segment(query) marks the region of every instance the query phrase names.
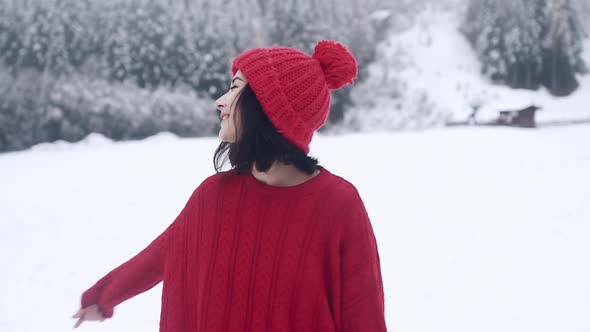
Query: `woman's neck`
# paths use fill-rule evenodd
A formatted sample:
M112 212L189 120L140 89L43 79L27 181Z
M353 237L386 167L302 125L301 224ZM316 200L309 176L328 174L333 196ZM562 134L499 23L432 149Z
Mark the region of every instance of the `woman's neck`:
M266 184L273 186L286 187L300 184L310 179L319 174L320 170L315 170L313 174L308 174L298 169L294 166L285 164L279 162L275 162L271 165L270 169L265 172L260 172L253 165L251 173L256 179Z

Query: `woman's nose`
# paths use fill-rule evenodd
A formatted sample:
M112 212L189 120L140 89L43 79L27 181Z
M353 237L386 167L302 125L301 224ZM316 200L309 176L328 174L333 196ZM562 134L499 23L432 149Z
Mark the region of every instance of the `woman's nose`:
M221 98L217 100L216 99L215 104L217 109L222 110L220 109L225 108L225 104Z

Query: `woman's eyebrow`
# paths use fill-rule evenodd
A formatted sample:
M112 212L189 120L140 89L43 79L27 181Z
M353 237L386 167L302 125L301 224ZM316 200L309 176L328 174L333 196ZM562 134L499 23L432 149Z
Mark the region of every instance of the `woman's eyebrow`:
M244 82L246 82L244 80L239 77L236 77L232 79L232 85L236 80L240 80Z

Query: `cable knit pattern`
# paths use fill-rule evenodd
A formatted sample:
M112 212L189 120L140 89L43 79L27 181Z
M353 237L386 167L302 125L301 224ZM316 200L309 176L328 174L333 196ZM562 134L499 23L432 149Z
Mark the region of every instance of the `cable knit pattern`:
M339 88L346 84L352 84L357 75L357 63L354 57L342 44L332 41L321 40L315 47L314 53L310 56L299 50L283 46L249 49L237 56L232 63L232 72L234 76L238 69L242 71L268 118L283 136L306 153L309 153L309 146L314 132L324 125L328 117L331 101L330 90Z
M112 317L116 305L163 282L160 330L164 332L311 331L350 331L377 332L386 331L384 312L384 295L377 244L369 218L359 194L352 184L322 168L320 174L301 184L290 187L269 186L255 179L251 174L239 175L232 171L222 172L210 177L197 187L178 216L167 229L138 254L106 275L82 295L82 307L97 303L107 317Z

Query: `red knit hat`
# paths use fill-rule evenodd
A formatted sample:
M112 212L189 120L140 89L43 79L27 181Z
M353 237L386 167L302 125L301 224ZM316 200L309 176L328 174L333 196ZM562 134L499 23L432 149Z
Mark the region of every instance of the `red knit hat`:
M355 58L342 44L328 40L322 40L315 45L314 53L310 56L297 49L286 47L253 48L245 51L236 57L232 64L232 72L233 76L239 69L243 73L267 116L279 133L306 153L309 153L309 146L314 132L325 124L329 112L331 99L330 90L338 89L348 83L352 84L357 75L357 63Z

